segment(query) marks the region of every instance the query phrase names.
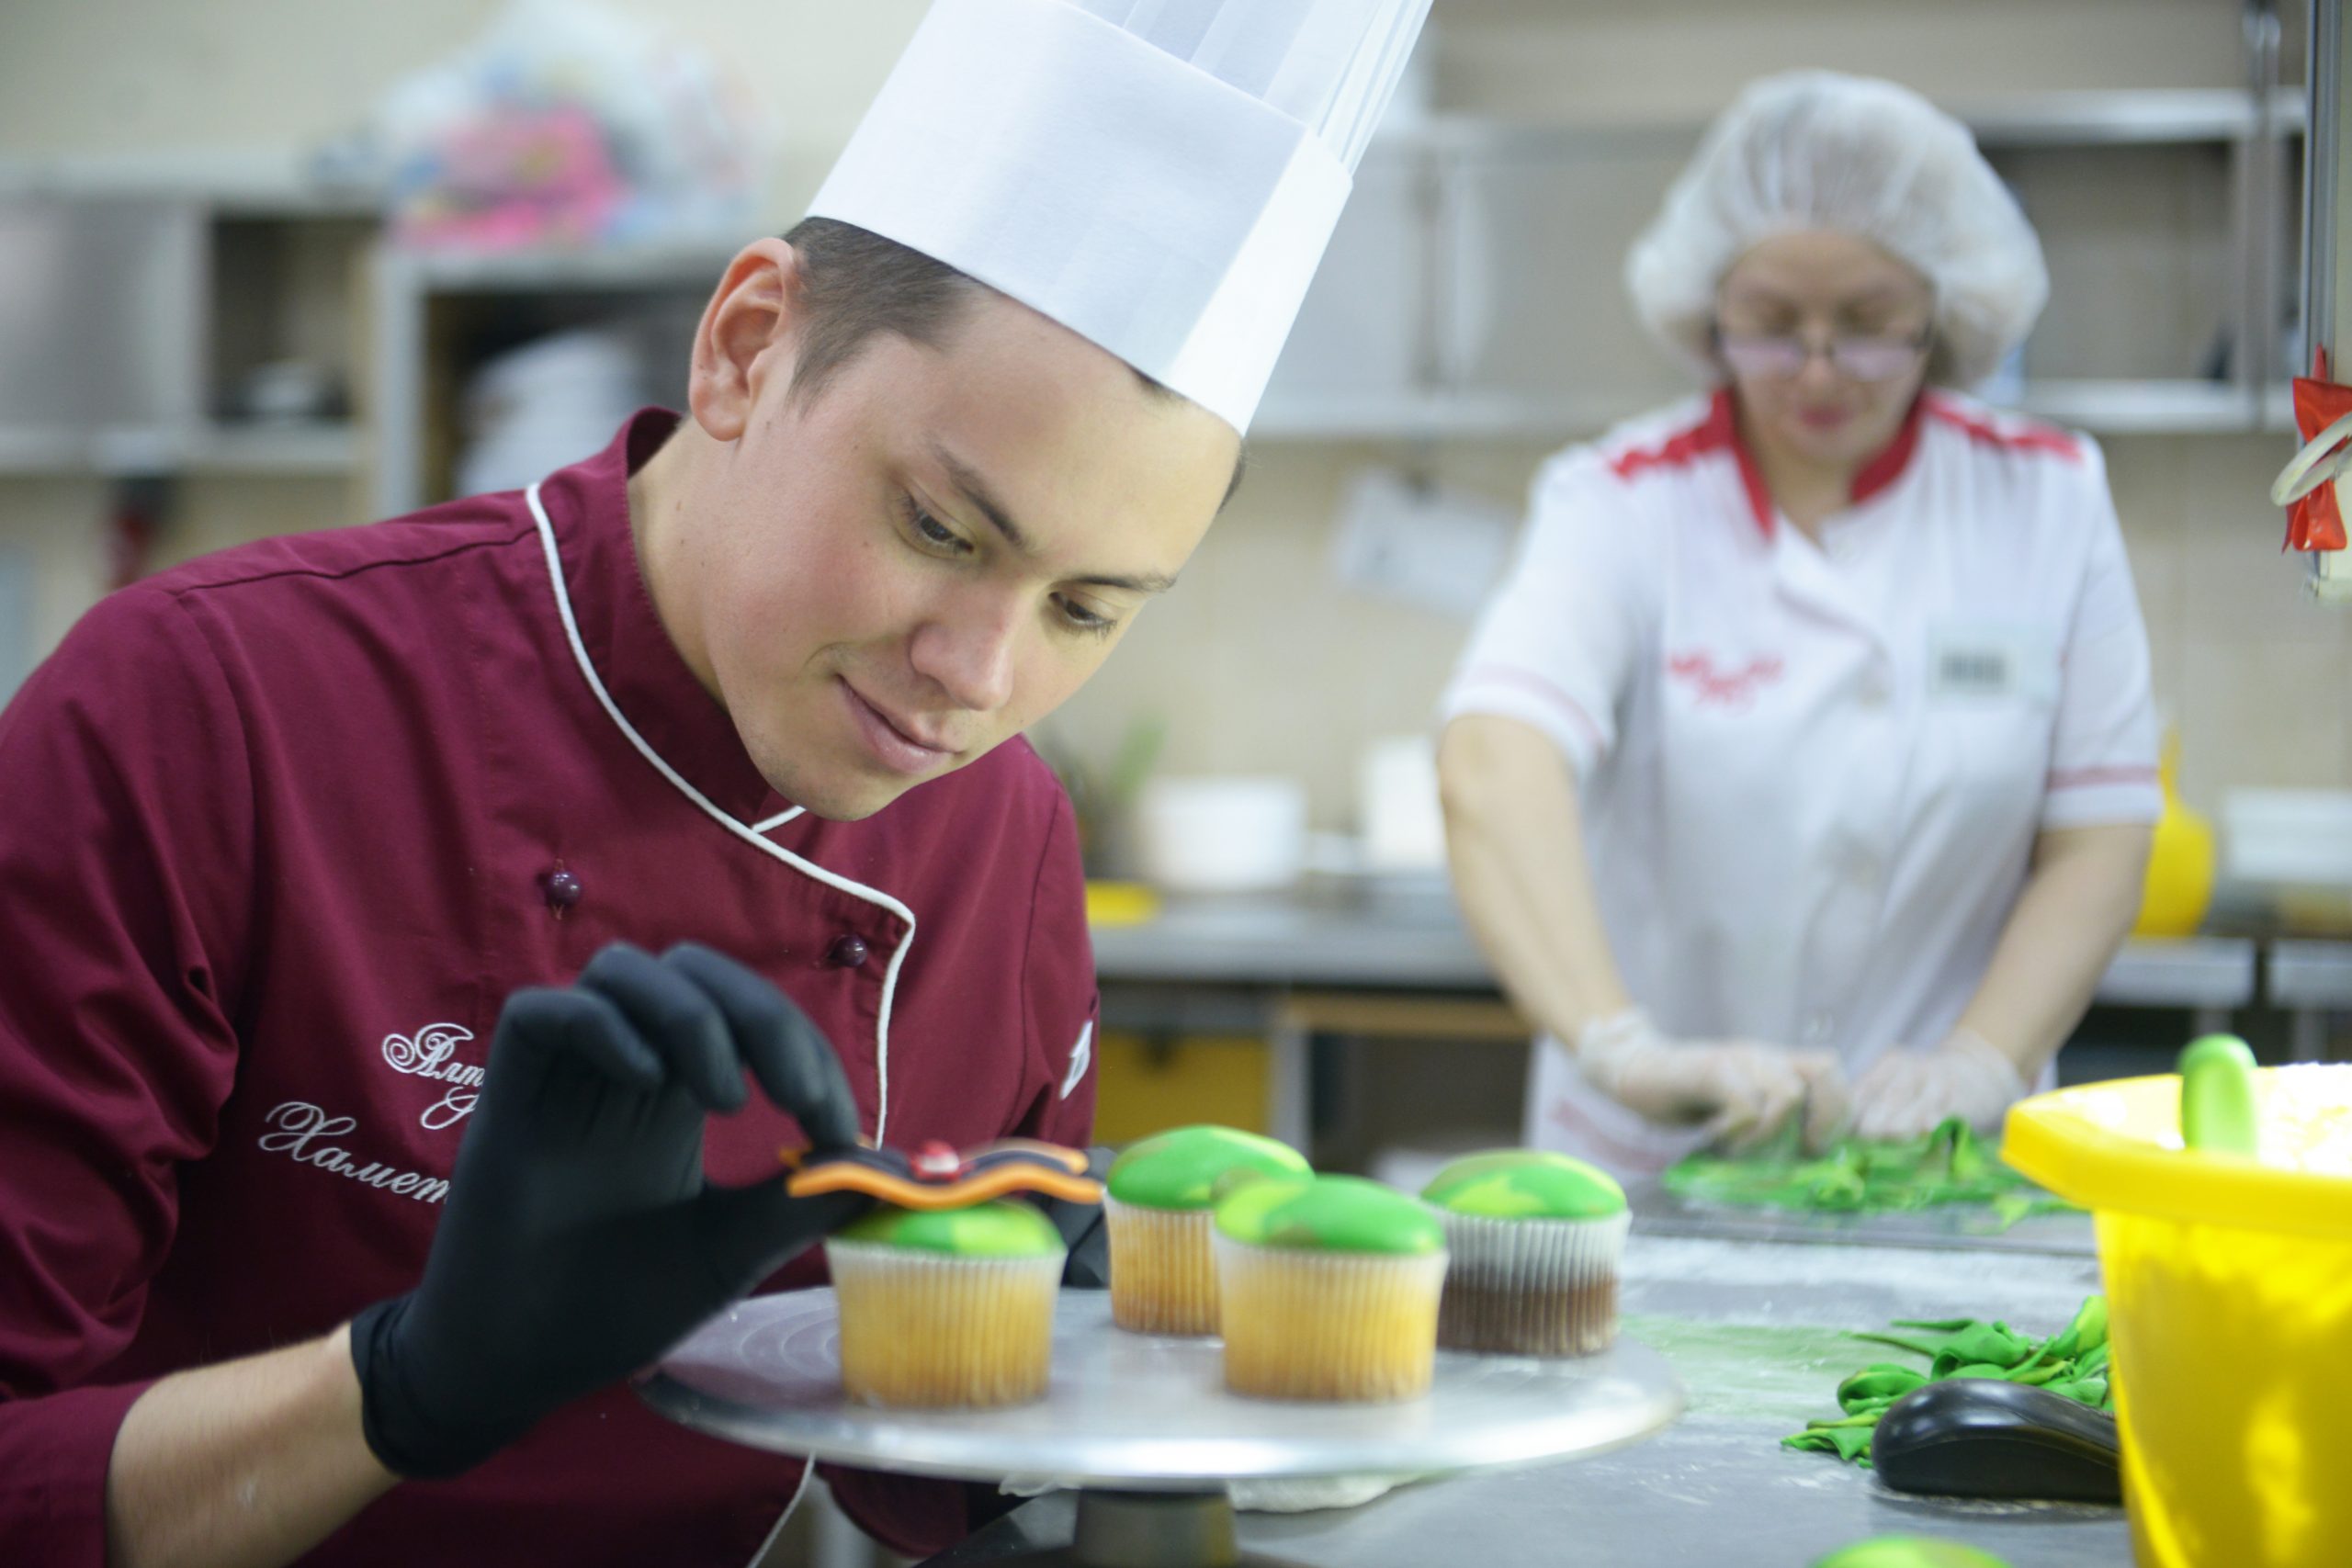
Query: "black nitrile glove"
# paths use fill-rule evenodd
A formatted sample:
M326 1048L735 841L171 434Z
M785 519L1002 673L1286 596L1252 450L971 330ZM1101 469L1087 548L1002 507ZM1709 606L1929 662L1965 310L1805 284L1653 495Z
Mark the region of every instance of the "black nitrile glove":
M1069 1250L1062 1282L1065 1286L1082 1289L1107 1289L1109 1284L1108 1235L1102 1205L1040 1196L1034 1200L1059 1231ZM1099 1182L1104 1179L1115 1151L1099 1146L1089 1149L1088 1175Z
M763 977L706 948L682 944L660 959L623 943L600 952L571 989L522 989L507 998L492 1043L483 1090L458 1157L422 1281L413 1292L362 1311L350 1328L368 1444L385 1466L407 1477L453 1476L489 1457L557 1407L642 1368L869 1201L849 1193L797 1201L785 1193L786 1175L739 1190L708 1186L701 1162L707 1116L746 1105L745 1068L820 1150L851 1146L860 1133L856 1107L833 1050L799 1010Z

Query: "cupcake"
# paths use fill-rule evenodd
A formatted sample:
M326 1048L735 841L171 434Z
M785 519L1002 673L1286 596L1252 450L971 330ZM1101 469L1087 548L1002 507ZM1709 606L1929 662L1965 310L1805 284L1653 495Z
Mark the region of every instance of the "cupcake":
M1270 1398L1331 1401L1396 1401L1426 1393L1433 1371L1437 1315L1446 1267L1443 1230L1422 1204L1381 1184L1351 1177L1266 1178L1240 1184L1216 1205L1213 1240L1219 1275L1225 1385L1237 1393Z
M840 1304L840 1359L845 1393L854 1401L890 1406L961 1407L1014 1404L1042 1396L1047 1384L1056 1302L1067 1248L1054 1225L1035 1207L1001 1199L968 1208L924 1212L881 1205L826 1239L826 1255Z
M1114 1321L1119 1327L1141 1333L1201 1336L1218 1332L1217 1282L1210 1238L1212 1203L1233 1181L1257 1175L1303 1177L1312 1174L1306 1159L1287 1145L1265 1137L1218 1126L1191 1126L1138 1140L1116 1159L1107 1174L1104 1205L1110 1251L1110 1287Z
M1616 1336L1619 1262L1631 1219L1623 1189L1601 1169L1562 1155L1521 1148L1473 1155L1446 1166L1421 1193L1443 1223L1450 1261L1439 1328L1439 1344L1451 1349L1551 1357L1589 1354L1606 1348Z

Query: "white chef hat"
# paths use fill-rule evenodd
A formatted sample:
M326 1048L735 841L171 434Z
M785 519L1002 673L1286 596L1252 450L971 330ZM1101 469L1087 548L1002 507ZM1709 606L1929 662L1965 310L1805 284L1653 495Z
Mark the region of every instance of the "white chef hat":
M1908 89L1881 80L1805 70L1751 83L1717 120L1627 258L1626 281L1638 314L1655 336L1703 369L1713 371L1712 333L1718 287L1737 259L1763 238L1797 230L1831 230L1871 240L1928 277L1937 294L1930 378L1963 387L1983 379L2025 338L2046 300L2049 280L2037 237L2007 188L1982 157L1968 129Z
M936 0L808 210L865 229L944 262L1066 325L1245 431L1352 183L1352 175L1418 37L1431 0Z

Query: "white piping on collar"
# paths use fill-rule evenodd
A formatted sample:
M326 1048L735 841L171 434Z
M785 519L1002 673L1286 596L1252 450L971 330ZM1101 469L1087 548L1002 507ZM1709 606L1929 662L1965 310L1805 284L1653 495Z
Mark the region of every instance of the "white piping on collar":
M820 883L893 913L907 923L906 934L894 949L886 970L878 1012L876 1044L876 1114L873 1138L876 1145L883 1144L888 1107L888 1037L896 985L915 935L916 918L907 906L887 894L842 876L799 856L762 836L762 832L800 814L797 807L754 828L729 816L677 773L630 724L608 693L586 650L571 604L555 534L540 496L541 485L534 482L526 492L548 562L556 604L572 654L592 692L622 734L669 783L731 834Z
M752 832L764 834L795 819L804 814L806 807L796 806L785 811L751 826Z

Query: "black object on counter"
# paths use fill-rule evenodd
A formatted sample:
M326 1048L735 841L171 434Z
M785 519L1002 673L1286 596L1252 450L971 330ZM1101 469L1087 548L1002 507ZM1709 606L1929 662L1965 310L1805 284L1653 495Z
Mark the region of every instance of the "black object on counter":
M2114 1504L2121 1501L2118 1429L2113 1416L2037 1387L1994 1379L1961 1378L1929 1383L1895 1401L1878 1422L1871 1450L1871 1462L1883 1483L1904 1492L1982 1498L2060 1500Z

